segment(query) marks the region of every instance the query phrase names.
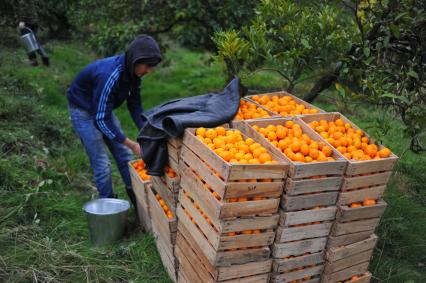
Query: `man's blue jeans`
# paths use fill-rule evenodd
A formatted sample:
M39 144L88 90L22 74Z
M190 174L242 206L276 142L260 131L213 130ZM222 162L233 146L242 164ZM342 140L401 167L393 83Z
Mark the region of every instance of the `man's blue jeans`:
M123 180L127 188L131 188L131 181L128 166L128 162L133 159L132 153L127 147L120 143L109 139L103 135L101 131L96 128L95 123L95 117L86 111L70 104L69 108L72 124L84 147L89 158L94 177L94 179L100 198L105 198L112 197L113 195L111 172L111 165L106 148L108 148L115 160ZM113 123L121 129L120 123L114 114L112 114Z

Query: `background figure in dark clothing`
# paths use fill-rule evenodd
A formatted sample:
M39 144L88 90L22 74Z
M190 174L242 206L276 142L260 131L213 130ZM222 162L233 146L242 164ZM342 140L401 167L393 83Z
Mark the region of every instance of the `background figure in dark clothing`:
M17 19L19 31L21 35L25 35L31 31L37 36L38 26L37 22L38 22L36 10L33 1L17 0L13 0L13 7L15 15L16 21ZM49 66L49 59L44 49L38 41L39 48L35 51L28 53L28 57L31 62L32 66L37 66L38 64L36 53L37 52L41 55L42 61L44 65Z

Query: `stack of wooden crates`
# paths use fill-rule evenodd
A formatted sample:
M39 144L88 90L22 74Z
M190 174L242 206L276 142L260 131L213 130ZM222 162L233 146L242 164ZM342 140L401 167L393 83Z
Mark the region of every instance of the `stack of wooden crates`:
M394 166L398 158L393 153L389 158L375 160L357 161L346 159L347 165L338 199L336 219L333 225L328 241L326 255L326 263L321 282L332 283L347 280L353 278L357 278L350 282L369 282L371 274L368 270L368 266L378 239L374 232L387 205L382 197ZM327 113L301 117L301 120L307 123L314 121L325 120L329 122L338 119L342 119L345 123L349 123L355 130L360 129L348 119L339 113ZM377 204L365 206L351 207L352 203L363 203L365 199L375 200Z
M179 195L179 203L177 213L179 220L176 252L180 265L178 281L183 283L204 282L268 282L272 261L270 257L270 246L273 242L279 215L277 214L283 187L284 181L288 166L284 163L265 165L251 165L229 164L220 158L194 135L194 129L187 129L184 136L180 162L181 184L182 188ZM273 179L268 182L248 182L248 180ZM244 199L245 201L230 202L230 199ZM278 156L274 156L274 160L283 161Z
M280 217L274 244L272 246L273 268L270 282L293 282L299 280L303 280L307 282L319 282L325 264L325 252L328 236L336 215L336 203L343 177L346 161L334 150L333 155L334 161L311 163L294 162L289 159L277 148L251 127L256 125L261 128L265 128L270 125L283 125L291 119L280 118L261 121L250 121L232 124L249 135L273 152L284 157L290 166L279 211ZM319 142L321 141L311 129L295 118L293 121L301 126L303 133L307 134L312 140Z
M155 176L151 176L152 184L152 190L148 190L148 200L149 208L152 224L152 232L155 238L156 245L164 266L171 279L177 283L178 269L179 264L175 256L176 237L178 222L176 214L178 199L178 195L180 187L180 176L178 172L178 167L181 144L181 139L170 139L167 144L168 152L168 170L172 170L174 174L170 176L169 172L165 172L164 176L159 177ZM169 214L165 213L164 203L168 209Z
M342 119L356 129L359 128L339 113L322 113L289 118L275 118L233 122L232 127L241 130L246 137L252 138L266 148L279 163L267 165L255 165L231 164L223 160L195 136L195 129L186 129L183 140L172 139L168 143L169 165L179 175L175 178L163 177L152 177L152 184L143 181L144 189L137 191L138 198L142 198L143 216L151 224L161 258L172 280L179 283L212 282L244 282L303 283L323 282L328 283L346 282L367 283L371 278L368 267L377 239L374 232L387 205L381 198L397 159L396 155L384 159L355 162L347 159L333 147L332 161L311 163L294 162L251 127L255 126L282 125L289 120L300 125L301 129L314 141L328 143L308 126L309 122L321 119L331 121ZM356 207L350 207L354 202L362 202L366 199L378 200L375 205ZM165 213L160 198L174 214L170 219ZM133 171L131 180L141 185Z

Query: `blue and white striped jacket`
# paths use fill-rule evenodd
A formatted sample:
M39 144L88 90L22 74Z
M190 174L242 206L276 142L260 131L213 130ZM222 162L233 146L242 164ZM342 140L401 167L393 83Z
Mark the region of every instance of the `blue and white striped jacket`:
M98 60L90 64L82 71L77 76L72 83L67 92L68 101L75 106L87 111L92 115L98 129L108 138L122 143L126 137L112 122L111 118L112 110L119 107L126 99L128 109L135 124L140 129L142 125L141 115L143 111L140 95L140 78L137 82L136 92L132 92L130 82L127 78L125 72L125 62L124 55L119 55Z

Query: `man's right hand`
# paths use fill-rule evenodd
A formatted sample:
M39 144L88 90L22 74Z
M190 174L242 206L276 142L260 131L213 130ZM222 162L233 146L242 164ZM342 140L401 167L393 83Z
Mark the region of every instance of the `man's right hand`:
M139 144L138 143L131 140L127 138L126 138L123 143L125 145L133 152L133 154L139 158L141 158L141 149Z
M25 22L21 22L23 21L19 22L19 25L18 25L20 29L26 28L25 27Z

